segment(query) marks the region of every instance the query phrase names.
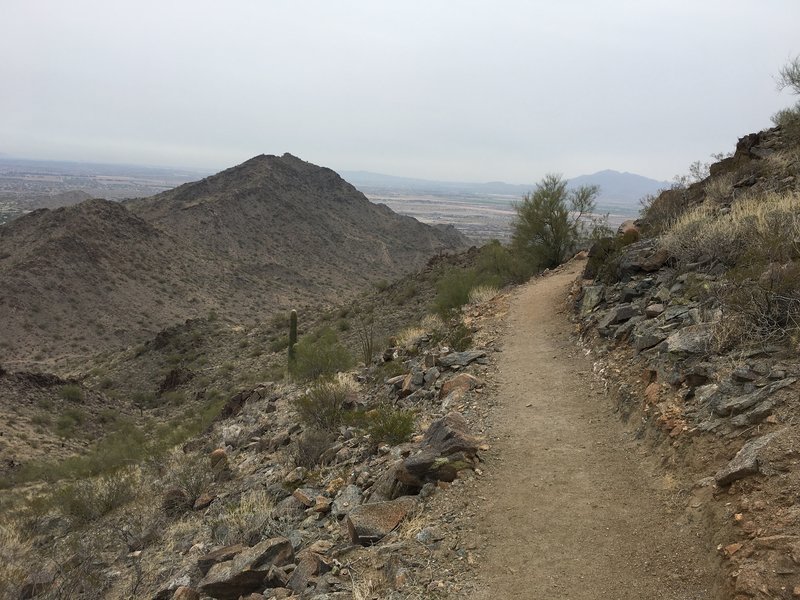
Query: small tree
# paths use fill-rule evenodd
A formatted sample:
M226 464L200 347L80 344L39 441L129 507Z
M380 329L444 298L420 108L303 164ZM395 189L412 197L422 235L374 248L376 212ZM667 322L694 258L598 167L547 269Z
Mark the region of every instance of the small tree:
M789 89L789 91L795 95L800 95L800 55L791 60L780 70L777 82L777 86L779 90ZM772 118L773 123L782 127L789 133L790 137L800 134L800 100L794 106L779 110Z
M567 181L557 174L547 174L537 186L534 191L525 195L521 203L514 205L517 215L513 225L512 248L527 259L536 270L554 267L561 263L574 248L581 236L586 233L586 225L582 219L594 211L596 198L599 191L598 186L585 186L572 190L567 190Z

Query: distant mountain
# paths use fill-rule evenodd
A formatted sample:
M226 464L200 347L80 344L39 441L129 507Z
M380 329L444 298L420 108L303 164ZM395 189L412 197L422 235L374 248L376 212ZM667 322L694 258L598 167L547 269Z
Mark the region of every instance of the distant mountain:
M496 181L484 183L450 182L400 177L363 171L343 171L341 176L366 193L384 193L389 192L446 195L466 195L481 196L494 195L507 196L516 199L535 188L535 184L512 184ZM640 175L610 170L605 170L594 174L575 177L569 180L570 187L595 184L601 188L597 207L602 211L624 211L630 213L638 210L638 201L646 195L668 187L668 183L651 179Z
M247 322L290 308L339 300L378 279L390 279L423 266L432 254L465 248L469 241L453 228L434 228L375 204L330 169L319 167L287 154L281 157L262 155L211 177L147 198L119 203L93 199L66 208L36 210L0 227L0 342L5 360L85 354L141 339L173 323L213 312Z

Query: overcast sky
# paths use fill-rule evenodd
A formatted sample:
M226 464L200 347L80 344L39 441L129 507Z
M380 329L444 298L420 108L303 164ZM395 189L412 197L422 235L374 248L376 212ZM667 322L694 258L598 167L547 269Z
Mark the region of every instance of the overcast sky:
M800 53L800 0L544 0L512 1L394 0L126 1L0 0L0 153L6 156L193 167L216 171L256 155L289 153L338 170L366 170L413 177L471 181L533 182L549 171L574 176L609 168L665 179L686 171L690 163L733 148L738 136L770 126L770 115L794 100L786 93L778 94L773 77L788 59Z

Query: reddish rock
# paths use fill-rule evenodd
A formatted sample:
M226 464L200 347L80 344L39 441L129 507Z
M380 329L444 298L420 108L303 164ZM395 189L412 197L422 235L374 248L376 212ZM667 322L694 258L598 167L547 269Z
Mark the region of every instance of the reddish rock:
M315 500L317 493L316 491L308 488L297 488L292 494L300 503L309 508L315 506Z
M417 498L410 496L404 496L391 501L361 505L350 511L345 520L350 538L353 543L368 545L376 543L397 527L417 505Z
M468 373L461 373L444 382L442 385L439 396L440 398L444 398L454 391L459 391L464 393L475 388L483 385L483 382L479 379Z
M172 600L199 600L200 596L197 591L189 587L183 586L179 586L175 591L172 597Z

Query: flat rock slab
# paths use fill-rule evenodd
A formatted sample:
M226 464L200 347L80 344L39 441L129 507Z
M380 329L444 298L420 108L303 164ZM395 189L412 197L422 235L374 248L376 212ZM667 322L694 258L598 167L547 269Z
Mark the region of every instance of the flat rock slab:
M473 388L482 386L483 382L473 375L466 373L460 373L444 382L441 387L439 397L444 398L454 391L466 392L473 389Z
M464 367L477 360L486 357L486 351L472 350L471 351L459 352L453 352L439 358L438 361L439 365L447 368L451 368L455 366L460 367Z
M718 486L725 486L730 484L735 481L746 477L758 473L759 469L759 454L775 437L778 433L771 433L752 440L746 443L729 463L722 469L716 473L714 477Z
M417 505L417 498L410 496L404 496L391 501L361 505L350 511L345 520L351 541L355 544L368 545L376 543L397 527Z

